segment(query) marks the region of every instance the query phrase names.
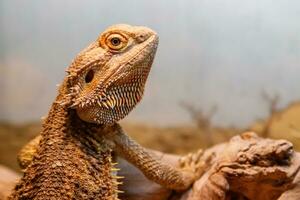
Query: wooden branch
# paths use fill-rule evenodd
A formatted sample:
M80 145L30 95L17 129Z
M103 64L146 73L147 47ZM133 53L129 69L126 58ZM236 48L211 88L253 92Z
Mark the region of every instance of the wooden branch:
M157 184L147 180L139 170L124 160L118 158L119 166L120 170L119 175L124 176L123 183L119 188L125 192L120 195L120 199L131 200L136 200L140 199L147 200L232 200L236 199L241 200L296 200L300 199L300 153L294 152L292 144L290 142L283 140L264 139L251 132L247 132L241 135L233 137L228 143L217 145L205 151L199 162L205 161L207 165L203 170L203 175L193 184L189 190L181 193L176 193L164 188ZM164 162L174 166L178 166L182 157L166 154L160 152L152 151L154 155L161 159ZM6 176L0 176L0 183L2 178ZM1 190L0 194L6 196ZM9 181L7 177L3 181Z
M300 154L294 152L292 144L284 140L278 140L264 139L257 137L253 132L248 132L238 136L234 137L225 145L215 150L216 156L215 163L206 174L193 184L193 189L186 193L184 199L189 199L198 200L196 199L219 200L236 199L238 195L239 199L258 200L273 200L277 199L285 192L294 188L297 174L299 174L300 166ZM296 199L300 199L299 195Z
M195 182L190 190L180 194L172 194L168 191L153 183L146 180L138 171L127 164L121 164L121 173L126 177L122 188L125 192L121 199L143 199L164 200L168 199L177 200L229 200L233 199L246 200L273 200L277 199L284 200L300 199L300 153L294 152L292 144L284 140L280 140L262 139L252 132L248 132L238 136L233 137L228 143L215 146L207 150L204 154L202 159L212 155L211 165L201 177ZM164 161L174 165L174 159L176 162L176 157L169 155L162 155Z

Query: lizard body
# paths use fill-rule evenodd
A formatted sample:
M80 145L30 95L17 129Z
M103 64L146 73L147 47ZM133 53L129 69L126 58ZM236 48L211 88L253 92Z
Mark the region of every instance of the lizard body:
M117 195L117 183L112 173L113 167L110 148L106 147L104 143L98 144L89 132L92 130L93 126L82 121L76 117L76 113L65 106L54 103L43 126L43 130L41 135L41 139L36 153L34 159L26 169L23 177L16 187L10 199L116 199Z
M116 122L126 116L142 98L146 80L152 65L158 42L158 35L149 28L122 24L110 27L100 35L98 39L77 55L67 70L68 75L64 79L58 91L58 95L53 104L43 125L40 141L31 146L35 147L34 155L26 160L24 174L9 199L118 199L117 188L118 183L113 161L112 151L115 151L139 168L148 178L171 189L182 190L187 188L196 177L191 171L177 169L161 163L142 147L127 136Z

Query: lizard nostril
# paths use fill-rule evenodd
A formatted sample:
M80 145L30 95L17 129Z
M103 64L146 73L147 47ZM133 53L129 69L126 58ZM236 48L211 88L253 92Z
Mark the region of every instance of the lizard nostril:
M93 80L94 76L94 71L93 70L89 70L85 77L85 82L87 83L89 83Z

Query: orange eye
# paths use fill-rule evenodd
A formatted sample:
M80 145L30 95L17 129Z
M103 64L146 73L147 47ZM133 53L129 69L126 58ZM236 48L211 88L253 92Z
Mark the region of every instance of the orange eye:
M122 49L126 46L128 42L127 38L120 34L117 34L116 33L109 35L106 39L106 45L112 50L117 51Z

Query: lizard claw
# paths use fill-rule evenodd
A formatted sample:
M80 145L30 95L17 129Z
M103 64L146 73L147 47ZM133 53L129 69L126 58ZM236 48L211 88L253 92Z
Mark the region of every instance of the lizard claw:
M195 178L197 178L201 176L205 168L206 164L205 160L201 159L204 153L205 152L201 149L194 153L190 153L187 155L180 158L178 162L179 162L179 168L183 170L192 172L194 174Z

